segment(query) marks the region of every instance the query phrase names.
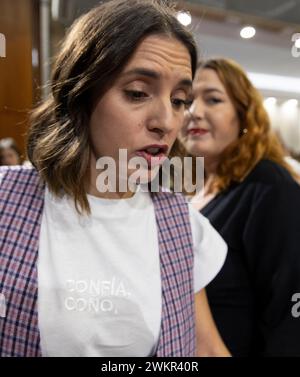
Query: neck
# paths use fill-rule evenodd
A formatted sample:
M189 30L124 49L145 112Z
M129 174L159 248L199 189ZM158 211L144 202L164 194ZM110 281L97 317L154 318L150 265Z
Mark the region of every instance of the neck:
M204 160L205 170L205 174L207 177L211 175L215 175L217 170L218 162L219 164L218 160L214 159L210 159L206 158Z
M217 160L209 159L205 158L204 165L205 163L205 182L204 189L205 191L209 191L212 184L216 176L217 166L218 166L218 162Z
M218 163L216 160L213 160L205 158L204 162L205 178L205 186L208 187L210 186L214 179L216 175Z
M87 188L87 193L93 196L104 199L126 199L131 198L134 194L135 193L129 190L125 192L117 192L119 191L113 192L101 192L95 187L91 185L90 184Z

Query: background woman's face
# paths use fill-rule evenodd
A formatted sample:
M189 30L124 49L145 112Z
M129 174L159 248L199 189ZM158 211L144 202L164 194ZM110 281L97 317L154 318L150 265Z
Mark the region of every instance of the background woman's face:
M190 110L191 116L188 116L181 134L184 143L189 153L196 156L202 156L209 160L218 161L218 158L226 147L238 138L240 128L239 121L235 108L224 86L215 71L211 69L199 69L196 75L193 87L194 96L194 100Z
M192 82L191 59L188 49L179 41L165 36L151 35L143 39L136 49L131 58L113 84L99 100L91 116L90 123L90 134L92 146L92 154L91 165L100 157L109 156L118 162L119 149L127 149L128 159L137 156L142 156L149 162L148 167L149 172L156 164L161 163L170 150L183 123L186 106L185 102L191 98ZM154 156L158 157L155 163L151 165L150 159ZM162 147L155 150L155 146Z

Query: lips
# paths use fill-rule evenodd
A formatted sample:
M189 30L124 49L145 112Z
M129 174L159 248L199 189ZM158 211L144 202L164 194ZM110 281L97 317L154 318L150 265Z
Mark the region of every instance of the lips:
M192 128L187 130L187 135L190 136L202 136L208 134L209 132L208 130L201 128Z
M146 146L140 150L139 150L134 154L137 156L144 158L148 165L148 168L152 168L162 164L164 160L165 160L167 156L166 155L168 150L168 146L166 145L162 145L152 144L154 145L150 145Z

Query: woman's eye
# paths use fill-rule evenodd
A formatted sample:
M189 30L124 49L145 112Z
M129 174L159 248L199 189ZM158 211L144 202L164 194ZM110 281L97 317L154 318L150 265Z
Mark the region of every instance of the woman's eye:
M175 107L179 109L179 108L183 107L184 108L188 108L192 104L192 100L185 100L177 98L174 98L172 101L172 103Z
M207 101L208 104L213 104L211 105L217 104L222 102L222 100L218 98L214 97L210 98L208 98Z
M125 93L128 98L134 101L138 101L147 97L147 94L141 91L133 90L125 90Z

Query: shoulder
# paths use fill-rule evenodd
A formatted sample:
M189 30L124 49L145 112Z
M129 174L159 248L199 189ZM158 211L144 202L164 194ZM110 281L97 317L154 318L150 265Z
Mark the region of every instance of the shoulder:
M295 216L299 217L300 213L300 186L285 168L271 161L266 160L262 160L249 175L245 181L245 186L252 186L253 190L252 202L256 209L261 211L261 215L265 217L265 213L271 214L273 212L277 214L281 214L285 219L284 221L288 221Z
M284 183L289 184L294 184L295 182L291 175L284 167L274 162L269 160L264 159L259 161L252 171L249 174L246 178L244 182L247 183L255 183L264 185L271 186Z
M18 175L20 174L27 175L38 174L37 170L32 166L28 166L18 165L16 166L0 166L0 172L1 176L5 175L6 174Z
M174 207L184 207L188 212L188 203L184 195L180 193L175 193L167 189L163 188L159 192L151 193L151 197L154 203L160 205L164 206L165 205Z
M234 184L228 189L215 198L212 205L204 209L203 213L208 215L214 225L218 228L232 220L236 226L242 227L244 223L241 219L251 218L253 213L260 211L262 216L267 212L283 213L289 210L293 212L300 211L300 185L296 182L285 168L269 160L261 160L241 183Z
M190 214L187 199L180 193L176 193L168 191L162 191L157 193L151 193L151 197L154 207L156 215L157 220L166 223L170 226L174 227L178 229L181 228L183 232L191 234L191 229Z
M30 183L38 183L39 179L39 175L37 171L34 167L22 166L0 166L0 187L2 188L5 184L14 182L15 183L25 182Z

